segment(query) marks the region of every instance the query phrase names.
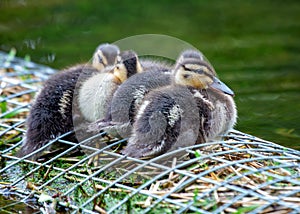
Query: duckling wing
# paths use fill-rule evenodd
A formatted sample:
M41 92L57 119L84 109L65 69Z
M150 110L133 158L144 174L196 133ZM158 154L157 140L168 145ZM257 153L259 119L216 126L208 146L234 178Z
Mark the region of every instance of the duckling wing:
M136 116L136 120L131 137L129 138L129 142L123 153L132 157L142 157L160 153L170 147L172 145L167 145L166 137L171 137L171 135L167 136L167 133L170 131L168 125L168 120L167 115L172 105L172 100L168 100L170 103L162 102L160 98L152 101L145 100L141 106ZM172 136L176 137L175 131Z
M185 87L175 87L171 86L158 89L151 92L146 96L136 115L131 137L129 138L127 147L123 150L123 154L133 157L138 157L136 158L159 155L182 146L186 146L193 145L197 139L198 133L199 123L197 123L198 113L197 106L191 93Z

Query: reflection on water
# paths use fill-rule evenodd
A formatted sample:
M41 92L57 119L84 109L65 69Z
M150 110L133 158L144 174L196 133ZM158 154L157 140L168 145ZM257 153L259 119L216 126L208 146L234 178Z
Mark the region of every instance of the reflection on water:
M300 102L299 98L300 86L300 74L298 65L295 65L295 62L289 61L279 58L278 61L275 61L262 67L251 63L245 69L245 66L237 66L233 72L224 73L224 78L231 86L235 90L236 94L235 100L236 100L239 112L239 117L237 129L280 144L300 150L300 128L299 124L300 118Z
M0 2L0 50L9 51L13 46L17 49L19 57L29 54L33 61L47 64L53 67L58 68L88 60L97 45L102 42L113 42L134 35L148 33L153 33L170 35L181 39L200 49L214 66L221 79L235 91L239 115L237 129L289 147L300 149L300 103L299 99L300 85L300 42L299 37L300 21L300 5L298 1L290 1L288 5L282 1L271 2L258 0L250 3L244 1L220 2L216 4L206 1L166 1L137 3L132 0L107 2L100 4L97 0L72 2L68 0L40 1L6 1Z
M255 95L243 95L240 99L237 97L237 102L239 109L239 120L237 128L245 132L259 136L265 139L273 141L281 144L290 147L300 150L299 118L299 110L300 106L298 101L299 97L298 93L292 92L280 92L273 94L259 93Z

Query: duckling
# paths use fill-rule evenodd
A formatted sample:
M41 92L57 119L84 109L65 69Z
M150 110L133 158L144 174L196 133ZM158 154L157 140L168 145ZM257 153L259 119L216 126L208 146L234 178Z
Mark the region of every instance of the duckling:
M33 104L27 119L27 126L26 139L17 155L19 157L24 156L42 147L49 141L54 139L60 135L73 129L72 106L76 83L78 82L79 77L82 79L87 78L93 74L99 72L96 68L102 70L106 67L111 65L111 63L115 62L119 50L117 46L108 44L101 44L96 50L94 54L92 66L84 64L71 67L64 70L50 77L45 83L41 91L37 96ZM36 159L38 155L31 156L31 159Z
M116 65L114 69L107 73L99 73L88 78L82 85L79 89L79 93L78 100L80 110L82 114L87 121L92 122L98 119L103 119L107 113L109 104L112 98L115 91L119 86L122 83L128 78L136 73L139 73L143 71L138 58L137 54L133 51L124 51L118 56L118 60Z
M127 146L122 153L131 157L140 158L147 158L159 155L178 148L220 139L222 135L226 134L235 125L237 114L235 104L233 98L234 92L230 89L216 77L216 73L210 64L197 57L190 57L186 58L181 55L178 59L175 67L172 73L172 84L168 86L163 87L153 90L146 95L136 114L132 132Z

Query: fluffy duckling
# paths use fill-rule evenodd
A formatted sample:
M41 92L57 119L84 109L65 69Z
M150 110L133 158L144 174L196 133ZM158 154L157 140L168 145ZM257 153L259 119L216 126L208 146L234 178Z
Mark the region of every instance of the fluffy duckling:
M231 129L236 122L237 113L234 101L232 97L234 94L228 87L217 78L214 70L210 65L198 57L194 57L189 54L191 57L184 57L181 55L178 59L175 68L172 73L172 79L173 83L171 85L156 89L148 93L144 99L136 115L131 136L130 136L127 147L121 152L131 157L142 158L147 158L159 155L169 151L174 150L180 147L190 146L196 143L202 143L219 139Z
M119 52L119 48L117 46L108 44L101 44L94 53L92 66L84 64L75 66L64 70L50 77L45 83L41 91L37 96L31 108L30 113L27 119L27 126L26 139L17 155L20 157L24 156L40 148L50 141L62 134L72 130L73 128L72 105L76 84L80 76L81 79L87 78L93 74L99 72L98 68L102 71L106 67L112 65L111 63L114 63ZM36 159L37 155L31 157L31 159Z
M79 89L79 94L78 98L79 108L82 114L87 121L92 122L98 119L102 119L106 116L108 109L110 103L114 93L119 86L123 82L136 73L139 73L143 71L138 58L137 54L133 51L124 51L118 56L118 60L116 65L114 69L110 72L104 73L99 73L91 77L84 81L82 85Z

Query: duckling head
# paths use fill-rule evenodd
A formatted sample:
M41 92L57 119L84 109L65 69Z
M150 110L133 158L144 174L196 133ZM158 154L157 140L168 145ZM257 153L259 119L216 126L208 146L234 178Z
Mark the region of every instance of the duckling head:
M107 44L102 44L97 47L93 55L92 65L98 70L100 71L104 69L105 67L110 66L114 66L117 61L117 56L118 56L120 52L119 48L115 45L110 44L106 43Z
M117 58L117 62L115 68L113 69L113 73L115 77L119 79L121 83L123 82L133 75L137 73L139 73L143 72L143 70L138 58L137 54L133 51L131 50L127 50L129 51L124 51L119 54Z
M227 94L234 96L234 92L227 86L217 78L214 70L210 64L204 61L197 57L187 58L179 57L180 60L177 61L175 68L173 72L173 82L176 84L195 88L196 89L206 89L210 87Z

